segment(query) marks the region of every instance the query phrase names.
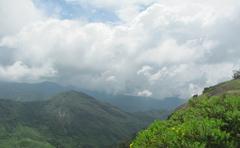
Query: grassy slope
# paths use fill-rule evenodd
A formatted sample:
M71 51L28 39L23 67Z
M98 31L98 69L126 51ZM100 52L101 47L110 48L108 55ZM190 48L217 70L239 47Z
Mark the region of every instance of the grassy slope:
M210 147L231 148L240 147L240 80L233 80L205 89L203 95L190 99L188 103L184 105L171 115L168 120L162 121L156 121L145 130L139 133L135 140L134 140L130 146L132 148L163 148L167 147L174 148L182 147L189 148Z

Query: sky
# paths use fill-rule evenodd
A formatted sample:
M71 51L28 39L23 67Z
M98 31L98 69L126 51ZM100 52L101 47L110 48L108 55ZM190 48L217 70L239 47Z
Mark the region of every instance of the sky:
M93 0L20 0L0 0L0 80L4 81L33 83L44 81L51 81L66 85L72 85L87 90L103 92L113 94L125 94L157 98L176 97L187 98L200 92L204 88L232 78L232 71L240 68L240 0L210 0L206 1L198 0Z

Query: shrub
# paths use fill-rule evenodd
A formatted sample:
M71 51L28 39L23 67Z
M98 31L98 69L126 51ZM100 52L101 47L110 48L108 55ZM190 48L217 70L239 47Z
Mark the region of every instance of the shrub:
M166 121L157 121L153 123L150 127L143 131L139 133L137 137L130 146L132 148L192 148L210 147L229 148L240 147L240 142L239 138L240 130L240 96L231 96L227 95L220 97L213 97L209 98L203 95L198 98L191 99L188 104L188 106L177 111Z

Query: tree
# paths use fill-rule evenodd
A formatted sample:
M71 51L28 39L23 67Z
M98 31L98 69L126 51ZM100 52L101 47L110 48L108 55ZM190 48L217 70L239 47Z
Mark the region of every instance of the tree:
M234 73L233 78L236 79L240 79L240 70L235 70Z

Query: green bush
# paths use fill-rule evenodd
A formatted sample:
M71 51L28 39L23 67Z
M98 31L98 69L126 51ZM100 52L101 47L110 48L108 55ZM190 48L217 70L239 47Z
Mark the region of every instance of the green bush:
M139 133L135 140L134 140L130 146L132 148L198 148L203 148L207 147L212 148L218 147L219 148L231 148L240 147L240 97L231 95L225 95L217 97L208 97L203 95L199 97L191 99L187 105L181 109L175 112L168 120L164 121L157 121L153 123L150 127L143 131Z

